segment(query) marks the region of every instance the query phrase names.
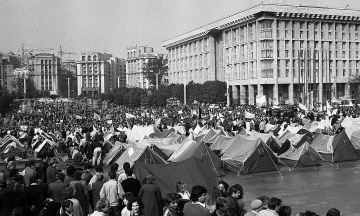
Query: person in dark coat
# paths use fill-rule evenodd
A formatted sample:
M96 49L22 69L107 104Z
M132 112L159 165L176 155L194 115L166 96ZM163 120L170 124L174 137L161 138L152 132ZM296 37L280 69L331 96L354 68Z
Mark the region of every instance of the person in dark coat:
M143 213L147 216L158 216L160 212L159 206L161 199L161 192L159 187L155 183L155 177L151 175L149 175L145 178L147 183L142 186L139 192L139 197L143 203L144 205Z
M93 206L97 206L96 205L100 198L100 192L102 187L104 183L104 176L103 174L99 174L97 179L96 182L92 183L91 187L91 193L88 194L91 194L92 198L91 200L93 204Z
M56 181L56 175L58 172L56 168L56 163L55 158L52 158L49 163L49 167L48 165L46 172L47 178L47 183L48 185Z
M133 177L133 173L131 169L129 168L125 170L125 173L127 178L121 182L121 184L123 188L125 193L128 192L130 192L135 195L139 194L141 187L140 181Z
M58 180L50 184L48 189L48 193L52 199L56 202L60 202L62 198L62 190L68 186L66 185L68 184L64 183L65 175L64 173L58 173L56 177L57 179Z
M30 180L30 185L24 189L24 194L26 198L26 203L29 208L30 208L31 212L30 216L31 215L36 216L39 214L39 210L40 211L44 200L46 200L41 196L43 195L42 190L42 188L36 183L36 179L33 175L29 180Z
M14 207L14 203L16 196L15 190L12 188L7 186L7 182L3 180L1 180L0 183L0 215L9 215Z

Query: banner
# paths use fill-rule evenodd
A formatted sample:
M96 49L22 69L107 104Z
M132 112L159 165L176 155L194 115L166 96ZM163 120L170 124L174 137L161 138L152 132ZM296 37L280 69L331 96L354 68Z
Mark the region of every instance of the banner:
M129 113L125 113L125 115L127 119L131 118L135 118L135 116L134 115Z
M265 106L267 105L266 100L266 96L264 95L260 96L257 96L256 99L256 105L260 107Z
M247 111L245 111L245 118L255 118L255 114L253 114Z

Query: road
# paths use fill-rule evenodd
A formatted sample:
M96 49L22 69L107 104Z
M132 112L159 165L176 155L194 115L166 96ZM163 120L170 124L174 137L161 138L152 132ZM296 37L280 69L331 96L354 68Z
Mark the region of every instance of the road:
M359 201L360 193L360 161L351 161L331 165L327 163L317 167L297 168L291 171L286 167L281 167L280 169L282 176L277 172L271 172L255 174L239 175L233 173L229 173L221 179L231 184L240 183L244 188L244 199L246 202L248 210L250 210L250 204L253 199L260 195L274 196L282 199L284 205L291 205L293 214L307 210L313 211L320 215L326 215L327 210L334 207L340 210L341 215L354 216L360 216L360 205Z

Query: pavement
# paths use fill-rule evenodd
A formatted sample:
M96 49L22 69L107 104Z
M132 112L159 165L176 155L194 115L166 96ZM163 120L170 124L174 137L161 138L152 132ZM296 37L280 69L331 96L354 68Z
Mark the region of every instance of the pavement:
M229 172L221 179L227 182L230 186L237 183L242 185L244 189L244 199L246 203L248 211L251 210L250 205L251 201L260 195L273 196L282 199L284 205L288 205L292 207L292 215L309 210L315 212L320 215L325 215L330 208L336 208L341 211L341 215L352 216L360 216L360 161L349 161L332 164L324 162L322 166L302 168L295 168L293 171L286 167L280 167L280 172L269 172L254 174L242 174L238 175L234 173Z

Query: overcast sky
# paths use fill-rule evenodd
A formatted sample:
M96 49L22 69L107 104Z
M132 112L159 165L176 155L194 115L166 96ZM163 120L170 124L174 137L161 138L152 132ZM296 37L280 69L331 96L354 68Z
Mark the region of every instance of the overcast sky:
M240 11L261 3L262 0L141 0L0 0L0 51L5 53L12 51L17 54L21 44L25 44L25 48L38 49L53 48L56 55L61 44L64 52L76 52L78 56L70 56L74 59L79 59L80 52L93 51L107 52L119 57L126 58L126 50L127 46L144 45L154 47L156 53L164 53L165 49L161 46L162 42L169 39ZM348 8L360 9L360 0L263 0L267 2L271 1L281 3L337 7L344 8L349 4ZM64 55L64 59L68 59L69 55Z

